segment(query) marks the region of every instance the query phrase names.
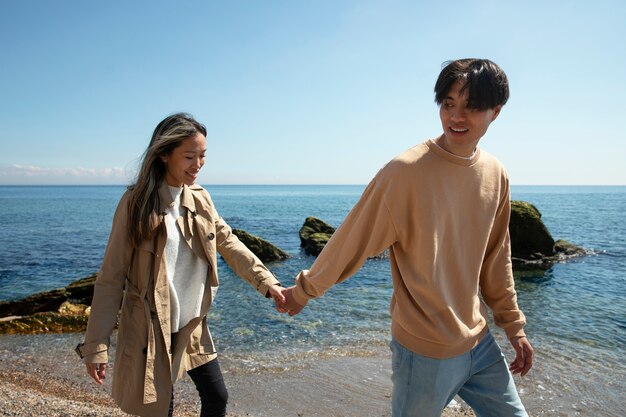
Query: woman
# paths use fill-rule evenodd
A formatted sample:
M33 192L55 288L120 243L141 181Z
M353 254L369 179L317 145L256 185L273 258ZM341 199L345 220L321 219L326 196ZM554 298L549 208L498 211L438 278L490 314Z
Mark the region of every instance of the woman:
M77 350L85 362L88 374L100 385L105 376L110 336L115 327L121 305L112 392L114 398L123 411L142 416L165 416L173 413L173 383L187 371L198 389L201 400L201 416L225 416L227 395L206 317L218 287L217 251L234 271L267 297L273 297L277 304L284 302L279 282L254 254L243 245L219 216L207 191L194 183L205 161L206 149L206 128L189 115L180 113L168 117L158 124L144 156L136 182L123 194L114 216L111 232L95 286L93 301L84 343L78 346Z

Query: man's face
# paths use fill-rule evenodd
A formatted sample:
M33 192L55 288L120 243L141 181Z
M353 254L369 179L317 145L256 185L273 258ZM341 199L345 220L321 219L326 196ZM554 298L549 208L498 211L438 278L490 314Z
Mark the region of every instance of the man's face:
M460 93L462 86L461 82L457 82L452 85L447 96L443 101L440 107L440 117L444 133L439 144L441 146L449 152L459 156L470 156L473 152L481 138L486 132L491 122L496 119L501 109L501 105L493 109L483 110L478 110L467 108L467 104L468 98L466 92Z

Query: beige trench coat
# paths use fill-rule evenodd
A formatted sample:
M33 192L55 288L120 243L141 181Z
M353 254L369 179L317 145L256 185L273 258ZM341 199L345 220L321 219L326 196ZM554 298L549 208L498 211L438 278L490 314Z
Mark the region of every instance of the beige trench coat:
M107 363L109 342L120 312L112 391L113 397L124 412L144 416L167 416L173 383L187 371L214 359L216 351L205 319L219 284L217 272L217 252L219 252L236 274L245 279L267 298L270 285L279 284L275 277L247 247L241 243L217 212L207 191L198 185L184 186L180 204L185 208L177 222L184 238L196 255L206 260L209 265L200 316L192 320L172 338L170 327L170 305L168 281L166 275L164 251L167 235L164 214L173 201L165 181L159 190L161 202L161 222L156 236L133 250L128 237L128 218L127 214L128 192L122 197L115 213L102 265L95 285L93 302L84 343L79 348L87 363Z

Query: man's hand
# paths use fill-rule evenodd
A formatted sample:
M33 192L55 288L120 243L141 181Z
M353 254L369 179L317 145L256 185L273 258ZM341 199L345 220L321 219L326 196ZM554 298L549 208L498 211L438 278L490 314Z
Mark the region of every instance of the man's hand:
M286 301L282 307L291 317L301 312L305 305L302 305L295 301L293 294L293 290L294 286L288 288L283 290L283 295Z
M516 356L513 362L510 363L509 370L514 374L519 374L524 377L532 367L533 357L533 349L528 339L524 336L510 338L510 342L516 352Z

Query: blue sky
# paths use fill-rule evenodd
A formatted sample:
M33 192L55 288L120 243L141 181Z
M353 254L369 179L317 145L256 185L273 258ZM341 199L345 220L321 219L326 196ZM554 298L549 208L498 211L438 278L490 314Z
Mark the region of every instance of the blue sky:
M325 1L105 1L0 1L0 40L2 60L0 67L0 184L129 184L153 129L163 117L177 111L188 111L208 127L208 160L198 181L203 184L364 184L392 157L417 143L442 133L432 90L444 60L479 56L494 60L508 73L512 97L479 146L495 155L507 166L512 184L626 184L624 109L620 100L626 96L626 1L448 1L444 2L343 0Z

